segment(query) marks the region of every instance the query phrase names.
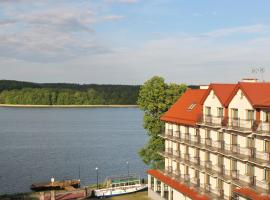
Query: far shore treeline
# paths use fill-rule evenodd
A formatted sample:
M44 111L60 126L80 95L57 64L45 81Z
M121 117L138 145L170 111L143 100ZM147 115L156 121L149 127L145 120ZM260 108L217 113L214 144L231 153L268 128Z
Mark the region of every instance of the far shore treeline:
M136 105L140 87L139 85L108 85L86 84L55 83L36 83L17 81L4 80L0 80L0 104L13 104L36 105Z

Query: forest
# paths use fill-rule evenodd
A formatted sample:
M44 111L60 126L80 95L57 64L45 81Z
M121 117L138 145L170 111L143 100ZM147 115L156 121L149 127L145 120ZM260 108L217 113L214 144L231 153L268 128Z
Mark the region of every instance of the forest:
M37 83L27 82L8 80L0 80L0 104L15 104L38 105L108 105L112 104L117 105L133 105L137 104L137 100L140 88L140 85L109 85L87 84L58 83Z

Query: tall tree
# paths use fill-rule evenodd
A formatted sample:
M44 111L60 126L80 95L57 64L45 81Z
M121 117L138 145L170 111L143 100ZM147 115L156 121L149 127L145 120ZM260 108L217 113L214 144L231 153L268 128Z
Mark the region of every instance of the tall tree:
M187 86L183 84L167 84L162 77L155 76L147 81L141 86L138 99L138 104L140 109L144 111L144 128L146 129L149 136L149 140L147 144L139 151L139 153L143 161L152 168L162 168L164 164L163 163L163 158L157 153L164 149L164 141L161 137L157 136L164 131L164 123L159 119L171 106L180 96L186 90Z

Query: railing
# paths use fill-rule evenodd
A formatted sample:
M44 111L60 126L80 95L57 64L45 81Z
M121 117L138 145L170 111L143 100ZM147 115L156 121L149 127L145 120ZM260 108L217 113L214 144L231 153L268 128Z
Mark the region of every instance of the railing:
M256 149L255 153L255 157L261 159L268 161L270 160L269 158L270 156L269 152L261 151L257 151Z
M195 177L194 177L190 179L190 182L198 187L200 186L200 179Z
M199 164L200 160L201 159L197 156L193 157L190 157L189 161L196 164Z
M224 149L224 141L218 140L220 141L216 141L212 140L212 146L220 149Z
M215 188L211 187L210 190L211 193L215 194L220 197L224 196L223 195L223 191L224 193L223 189L217 188Z
M173 156L177 157L178 159L180 156L181 155L179 150L174 150L173 152Z
M205 144L208 146L212 146L212 139L210 138L205 138Z
M166 148L165 151L165 153L172 154L173 154L173 148Z
M269 190L270 188L269 184L270 184L268 180L256 180L256 186L264 189Z
M240 154L246 155L252 157L254 156L254 148L250 147L242 147L238 146L239 149L238 152Z
M229 122L229 126L234 129L241 130L246 130L251 131L254 123L254 120L250 119L251 120L247 119L231 118L230 118Z
M185 182L189 182L190 180L190 175L188 174L184 174L184 180Z
M166 175L171 174L172 174L173 170L172 171L172 166L167 166L165 169L165 174L168 174Z
M200 123L202 123L209 126L222 126L224 121L224 117L215 116L209 115L202 115L200 121Z
M180 138L180 136L181 132L179 130L175 130L174 132L173 130L173 136L179 138Z
M165 131L165 135L169 136L173 136L173 129L166 129Z
M239 177L239 171L237 170L231 170L231 175L233 179L237 179L238 181Z
M190 155L187 153L181 153L181 159L182 157L185 161L189 161L189 159Z
M263 132L266 133L270 133L270 122L266 122L260 121L258 126L257 131Z
M190 134L189 139L191 142L199 143L200 141L200 136L198 135L191 135Z
M216 164L218 165L212 165L212 169L215 171L216 171L221 174L224 174L224 165Z
M175 178L179 178L180 176L180 171L178 170L173 170L172 172L172 176Z

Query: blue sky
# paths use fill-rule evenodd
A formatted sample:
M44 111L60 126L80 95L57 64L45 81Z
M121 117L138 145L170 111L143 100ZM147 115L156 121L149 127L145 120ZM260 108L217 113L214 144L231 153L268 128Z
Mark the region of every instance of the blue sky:
M264 79L269 80L270 70L270 15L269 10L270 4L268 0L255 1L251 0L206 0L202 1L194 0L0 0L0 68L1 72L0 79L11 79L40 82L110 83L115 84L140 84L155 75L163 76L168 82L181 82L189 84L206 84L210 82L235 82L244 77L256 77L260 78L260 74L251 74L252 68L265 67Z

